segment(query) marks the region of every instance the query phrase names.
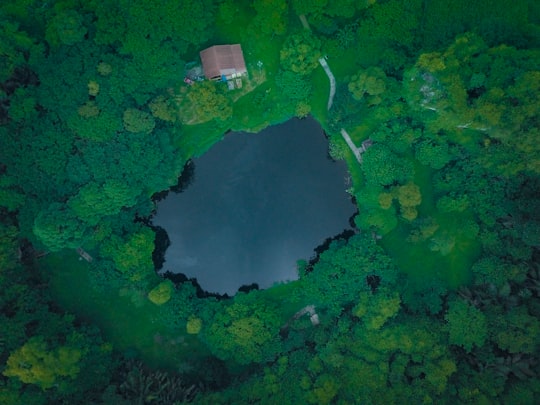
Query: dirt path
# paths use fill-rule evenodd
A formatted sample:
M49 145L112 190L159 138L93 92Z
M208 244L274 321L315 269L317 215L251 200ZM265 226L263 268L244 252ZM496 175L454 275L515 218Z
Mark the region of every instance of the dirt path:
M346 130L343 127L341 130L341 134L344 139L351 150L354 154L357 160L361 165L362 162L362 152L363 152L362 148L358 148L353 142Z
M327 105L328 111L332 107L333 101L334 96L336 91L336 83L335 78L325 58L320 58L318 61L325 71L330 81L330 88L329 97ZM301 22L303 27L308 30L311 30L310 26L304 14L298 16Z
M336 90L336 81L334 76L325 58L320 58L319 61L320 65L322 66L326 73L330 81L330 88L329 97L327 105L327 108L329 111L332 106Z
M305 29L311 30L311 29L308 22L307 21L306 16L303 14L298 16L302 24Z

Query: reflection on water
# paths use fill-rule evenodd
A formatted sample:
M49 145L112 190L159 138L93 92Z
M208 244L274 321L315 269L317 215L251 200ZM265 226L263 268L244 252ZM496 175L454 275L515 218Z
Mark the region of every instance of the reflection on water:
M321 129L313 119L294 120L267 129L258 134L232 133L195 162L195 180L183 193L171 193L158 204L153 223L167 231L171 242L162 271L169 271L195 277L204 290L232 295L243 285L256 283L263 289L277 282L296 279L296 260L311 258L313 249L328 237L337 234L350 227L348 220L356 209L345 191L346 165L342 162L333 162L327 158L327 142Z

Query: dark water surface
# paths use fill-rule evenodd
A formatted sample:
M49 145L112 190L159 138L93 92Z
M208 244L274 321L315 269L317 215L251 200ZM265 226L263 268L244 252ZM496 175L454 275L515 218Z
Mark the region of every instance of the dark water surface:
M328 143L319 125L312 119L293 119L284 124L271 127L257 134L231 133L195 162L195 175L193 183L183 193L171 193L158 204L153 223L166 229L171 242L165 256L166 261L162 270L197 278L203 290L233 295L241 285L257 283L260 288L267 288L278 282L297 279L296 260L310 259L314 249L327 238L350 228L349 219L356 210L346 191L347 170L344 162L332 162L327 156Z

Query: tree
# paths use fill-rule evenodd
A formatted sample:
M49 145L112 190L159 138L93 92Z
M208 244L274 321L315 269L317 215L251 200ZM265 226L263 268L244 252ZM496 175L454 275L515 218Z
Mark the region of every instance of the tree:
M130 108L124 111L123 118L124 127L127 131L136 133L140 132L148 134L154 129L155 125L155 121L153 117L147 112L132 108Z
M318 61L321 56L321 41L310 31L304 30L298 33L290 35L285 41L280 53L280 60L282 68L301 75L309 75L318 65Z
M484 344L488 336L487 322L487 318L480 310L461 300L457 299L450 302L448 311L445 316L445 320L448 322L449 340L450 344L461 346L469 353L474 347L481 348Z
M388 289L380 289L375 293L364 291L359 294L359 302L353 310L353 314L362 320L365 327L369 330L379 330L390 319L396 316L400 308L401 301L398 293L389 291Z
M148 294L148 299L157 306L162 305L169 301L174 290L174 284L169 280L165 280L151 290Z
M399 157L386 146L382 144L373 144L363 155L363 159L362 170L368 183L386 186L396 183L404 183L413 176L414 172L413 165L407 159Z
M101 248L101 254L105 257L112 259L115 265L116 270L124 274L126 278L134 282L142 281L152 273L153 266L152 257L152 253L154 249L154 233L150 228L142 226L138 226L135 232L131 233L125 240L116 235L112 235L108 240L103 242ZM161 287L157 289L153 296L159 300L165 298L167 294L167 290L171 287L167 282Z
M164 121L171 122L176 122L178 116L178 112L173 100L163 95L159 95L150 101L148 106L153 116Z
M280 70L275 80L280 93L280 103L284 104L288 109L292 110L295 115L302 118L308 115L311 110L311 107L309 103L309 98L312 92L312 86L310 81L304 76L288 70Z
M68 201L68 205L81 220L92 226L96 225L103 217L116 214L124 207L134 206L137 196L133 194L140 191L132 188L127 184L115 179L111 179L102 184L91 182L81 188L79 192Z
M415 151L415 158L422 164L437 170L441 169L452 160L452 155L449 150L448 144L443 140L438 142L434 140L430 140L424 139L414 145Z
M59 10L57 14L49 20L46 30L45 38L49 44L54 47L62 45L73 45L83 40L88 31L83 22L83 17L76 11L72 9L68 10L64 9L65 10Z
M355 223L358 228L365 230L374 229L379 235L383 236L395 229L398 224L398 220L396 215L396 211L392 208L388 209L376 209L368 209L363 211L362 215L355 217Z
M417 216L417 212L415 207L421 204L422 200L420 189L416 184L410 182L406 184L397 188L397 198L401 207L401 213L402 217L410 221L414 220Z
M65 248L74 248L81 245L87 230L86 226L72 209L64 204L58 203L52 203L45 209L39 212L34 222L33 232L40 242L50 251L55 252Z
M512 309L507 313L502 312L500 308L493 308L495 313L490 313L489 324L489 329L494 341L500 349L508 351L510 353L536 353L540 344L540 322L538 318L529 314L526 307L521 306Z
M383 100L382 96L387 89L386 82L387 77L383 70L377 67L372 67L359 72L351 77L351 80L348 85L348 90L352 93L354 100L365 100L366 103L371 106L380 104Z
M199 318L190 317L192 318L189 318L187 323L186 326L186 332L189 334L197 334L201 331L203 324L202 325L202 320Z
M231 118L233 110L231 100L222 93L221 89L218 88L219 84L212 81L204 81L192 85L187 93L185 100L182 103L181 115L184 123L189 124L206 122L211 120L220 121L226 121Z
M252 7L256 10L256 15L253 19L250 25L250 29L257 33L262 33L268 35L282 35L287 32L288 18L288 14L289 8L286 0L253 0Z
M16 179L12 177L3 175L5 176L0 177L0 206L6 208L8 211L13 212L15 211L24 204L26 198L18 186Z
M53 350L50 349L42 336L37 336L31 338L21 347L10 355L7 361L7 366L3 374L9 377L18 377L22 382L36 385L43 389L49 389L58 384L59 380L66 378L74 379L80 371L78 364L84 354L78 349L68 345L58 347Z
M280 320L274 307L265 303L254 305L246 305L241 298L214 315L213 319L208 321L209 326L201 332L201 336L215 355L222 359L229 359L241 364L266 361L273 359L279 347L277 340L280 324Z

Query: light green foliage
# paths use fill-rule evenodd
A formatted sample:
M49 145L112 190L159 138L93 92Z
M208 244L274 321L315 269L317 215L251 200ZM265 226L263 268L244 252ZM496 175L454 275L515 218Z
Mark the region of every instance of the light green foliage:
M134 132L151 133L155 126L155 119L147 112L132 108L130 108L124 111L123 118L124 128L130 132Z
M435 389L436 393L443 393L447 387L449 377L457 371L456 363L454 360L447 358L441 358L427 364L425 368L426 379Z
M507 313L492 314L488 320L490 331L494 341L500 349L508 351L510 353L537 353L540 346L540 322L538 318L529 314L526 307L522 306L513 309Z
M327 374L322 374L317 378L315 382L312 390L308 398L309 403L316 404L331 404L333 400L338 392L339 384L335 377L331 375Z
M140 226L137 231L129 236L126 241L114 235L102 243L101 248L101 254L112 259L117 270L125 274L132 282L140 281L150 274L153 268L152 255L154 248L154 241L155 235L150 228Z
M186 332L189 334L197 334L201 331L202 327L203 324L201 319L199 318L191 317L188 321L186 327Z
M430 248L432 251L439 252L442 256L446 256L451 253L455 246L456 241L456 237L453 233L446 230L439 230L432 238L430 241Z
M182 109L180 113L184 123L200 123L212 120L221 121L226 121L231 117L233 112L231 100L223 94L221 89L217 87L221 84L211 81L204 81L192 85L188 91L186 98L186 102L182 102Z
M170 122L174 122L177 120L178 114L177 108L171 99L164 96L164 95L160 95L151 100L149 104L149 108L153 116L164 121Z
M359 294L359 302L353 310L353 314L362 320L365 326L369 330L378 330L390 319L396 316L400 308L401 301L399 295L399 293L386 290L380 290L375 293L364 291Z
M318 60L322 55L320 50L321 46L321 41L310 31L305 30L298 33L290 35L286 40L280 52L280 59L282 68L301 75L306 75L311 73L318 65Z
M3 373L5 376L18 378L23 382L29 384L34 384L43 389L48 389L53 387L61 378L75 378L79 372L79 362L83 354L79 349L68 346L61 346L51 351L42 336L38 336L30 339L20 348L11 354L7 361L7 366Z
M368 230L373 228L379 234L383 236L392 231L398 225L398 221L395 209L382 209L374 208L363 211L362 215L355 217L355 224L361 229Z
M34 234L43 245L50 251L55 252L65 248L74 248L80 246L84 237L87 228L78 217L76 212L64 204L58 203L52 203L45 209L41 210L35 219L33 229Z
M421 204L422 200L420 189L416 184L410 182L406 184L397 188L397 198L401 208L401 213L402 217L410 221L414 220L417 216L417 212L415 207Z
M449 339L450 344L461 346L469 353L475 347L479 348L483 346L487 338L488 333L487 326L487 320L485 314L478 309L464 301L460 300L454 300L450 302L448 311L445 318L448 323Z
M539 128L531 120L538 110L539 100L537 92L533 94L529 89L536 88L540 78L537 67L540 56L538 51L520 50L506 46L489 48L479 36L469 33L458 36L444 52L436 52L421 54L414 68L406 71L404 83L406 97L411 107L418 112L432 132L443 130L458 134L463 130L473 131L477 140L483 139L485 150L478 159L485 166L498 168L501 174L509 176L523 170L537 171L540 153L534 140ZM435 163L435 167L445 164L445 151L435 148L433 157L419 149L419 158Z
M321 254L318 261L313 270L302 278L304 282L303 289L311 301L316 302L318 306L326 307L331 314L340 313L343 306L357 302L359 293L370 289L368 281L370 276L380 277L382 285L392 285L398 279L398 272L395 266L383 252L369 233L363 232L362 234L356 235L345 241L339 240L331 243L329 249Z
M95 182L91 182L80 189L79 193L69 200L68 205L79 218L92 226L97 224L103 217L116 214L124 207L129 207L134 205L136 196L133 194L138 191L133 189L129 185L118 180L111 179L100 185Z
M169 280L165 280L151 290L148 294L148 299L157 306L162 305L169 301L174 290L174 284Z
M432 237L439 228L439 225L435 219L431 217L426 218L418 219L413 222L413 228L407 240L414 243L422 242Z
M365 100L368 105L379 105L382 101L382 95L387 90L386 83L386 75L383 70L377 67L371 67L363 71L359 72L351 77L351 80L348 85L348 89L356 100Z
M209 322L209 327L204 330L204 339L214 354L222 359L228 359L243 364L265 361L273 358L278 347L277 338L280 326L280 320L274 307L264 303L247 305L242 301L250 298L237 298L234 302L215 315Z

